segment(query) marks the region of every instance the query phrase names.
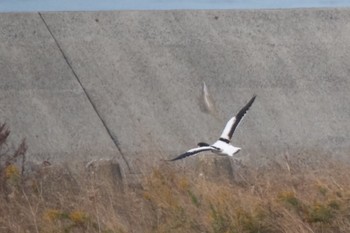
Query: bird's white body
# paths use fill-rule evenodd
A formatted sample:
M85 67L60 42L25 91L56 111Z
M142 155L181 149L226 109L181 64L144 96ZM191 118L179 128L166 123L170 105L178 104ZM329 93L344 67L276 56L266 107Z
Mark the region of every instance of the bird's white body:
M241 148L233 146L233 145L227 143L220 140L218 140L212 145L211 145L212 147L220 149L221 150L213 150L211 151L217 154L222 155L232 156L237 153L241 150Z

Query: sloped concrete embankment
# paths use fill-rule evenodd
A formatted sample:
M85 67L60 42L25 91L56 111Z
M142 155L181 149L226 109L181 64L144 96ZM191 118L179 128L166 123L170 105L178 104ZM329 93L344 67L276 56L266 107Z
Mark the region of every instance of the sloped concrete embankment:
M100 158L115 158L125 173L139 173L144 164L153 165L195 146L198 141L212 142L216 139L227 120L255 93L258 97L251 110L237 131L234 143L243 148L238 157L252 161L259 161L263 158L281 154L330 154L344 158L350 152L350 91L350 9L300 9L294 10L217 11L140 11L45 13L21 14L1 14L0 53L0 121L6 121L11 128L14 142L25 136L29 145L28 156L34 160L49 160L53 162L90 160ZM204 80L215 103L216 112L205 111L202 106L202 86ZM185 166L203 159L197 158L178 163ZM226 164L228 160L219 157L216 162Z

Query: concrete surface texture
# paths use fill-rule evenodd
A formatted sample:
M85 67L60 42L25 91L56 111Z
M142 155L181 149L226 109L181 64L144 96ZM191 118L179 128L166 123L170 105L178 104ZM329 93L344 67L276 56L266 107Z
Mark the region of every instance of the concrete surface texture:
M255 93L259 96L235 133L234 144L243 148L237 157L257 160L262 157L287 153L291 155L303 153L324 154L343 157L350 153L350 9L295 9L295 10L153 11L75 12L16 14L0 14L0 121L6 121L13 133L11 138L15 141L26 136L29 146L28 157L38 160L65 161L75 159L87 161L96 158L117 158L125 171L136 172L143 163L158 163L160 159L170 158L196 145L198 141L211 142L217 139L228 119L240 109ZM214 114L201 108L204 80L218 113ZM195 157L179 163L191 163L200 157Z

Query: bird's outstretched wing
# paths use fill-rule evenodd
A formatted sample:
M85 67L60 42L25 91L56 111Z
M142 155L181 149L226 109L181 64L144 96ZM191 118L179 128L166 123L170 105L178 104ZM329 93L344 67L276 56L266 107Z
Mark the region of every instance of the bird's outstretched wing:
M195 155L201 152L205 151L209 151L215 149L210 146L202 146L204 147L200 147L191 149L175 158L168 161L174 161L182 159L189 156Z
M256 95L254 95L248 103L239 111L237 115L233 117L227 122L225 127L220 137L221 140L226 142L229 143L235 130L242 119L253 103L256 97Z

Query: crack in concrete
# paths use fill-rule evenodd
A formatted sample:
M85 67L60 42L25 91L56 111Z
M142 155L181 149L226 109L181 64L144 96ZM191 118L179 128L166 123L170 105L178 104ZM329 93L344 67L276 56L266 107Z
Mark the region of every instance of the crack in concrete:
M54 40L58 48L67 64L71 70L74 76L77 80L82 89L97 115L107 132L113 142L121 155L128 169L129 173L132 173L132 171L129 164L124 155L124 154L121 149L117 140L113 136L106 123L98 111L96 106L89 95L87 91L84 87L77 74L68 60L68 59L60 45L50 29L48 25L40 12L38 12L39 15L46 27L51 36Z

